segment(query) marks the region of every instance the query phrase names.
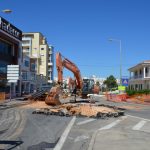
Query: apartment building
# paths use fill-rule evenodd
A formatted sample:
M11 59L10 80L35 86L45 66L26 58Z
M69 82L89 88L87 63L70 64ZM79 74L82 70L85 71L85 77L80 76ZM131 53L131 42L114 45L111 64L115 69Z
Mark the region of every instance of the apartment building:
M22 31L3 18L1 16L0 18L0 77L2 77L0 80L0 91L3 91L7 93L10 85L10 83L7 83L7 65L20 65L22 60ZM11 83L11 87L12 96L15 96L17 92L19 95L21 92L21 80L19 76L19 80L17 80L17 83ZM20 75L20 73L18 74ZM20 67L21 69L21 66Z
M41 79L41 77L46 78L46 83L51 83L53 79L53 49L52 45L50 48L49 46L46 39L42 34L43 33L37 32L31 32L27 33L23 33L22 40L23 53L31 58L37 59L36 60L36 70L37 76L38 74ZM43 84L45 84L44 82Z
M144 61L128 69L130 73L129 86L129 88L135 90L150 89L150 60L146 60L148 61Z

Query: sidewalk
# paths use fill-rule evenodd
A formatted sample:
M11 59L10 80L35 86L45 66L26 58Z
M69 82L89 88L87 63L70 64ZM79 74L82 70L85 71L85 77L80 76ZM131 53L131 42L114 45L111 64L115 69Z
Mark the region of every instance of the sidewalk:
M17 105L23 105L29 102L27 101L29 100L24 100L25 97L18 97L14 98L10 100L11 99L1 100L0 103L0 110L5 109L16 106Z
M142 139L137 139L135 138L131 139L131 133L126 133L125 135L124 131L118 130L119 131L111 130L104 130L102 131L98 131L94 133L91 140L89 145L88 150L126 150L130 149L135 150L139 150L143 149L148 150L149 148L147 147L146 149L146 140L143 144L143 142L140 143L140 140ZM138 143L140 144L135 144ZM133 138L133 135L132 136ZM139 141L136 141L137 140Z

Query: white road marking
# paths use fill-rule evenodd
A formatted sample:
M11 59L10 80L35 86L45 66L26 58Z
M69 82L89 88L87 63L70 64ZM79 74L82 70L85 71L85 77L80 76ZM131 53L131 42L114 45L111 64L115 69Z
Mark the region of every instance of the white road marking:
M115 121L99 129L98 130L98 131L102 130L106 130L111 128L115 126L125 119L127 118L127 116L123 116L122 118Z
M62 146L63 148L63 144L64 144L67 137L76 119L75 115L69 123L65 130L61 136L61 137L58 142L54 149L52 150L61 150Z
M147 121L143 120L140 121L140 122L135 125L132 129L135 130L140 130L144 125Z
M80 122L78 122L77 125L81 125L97 120L95 119L90 119Z
M92 136L91 140L88 147L88 150L93 150L93 146L95 142L95 140L98 130L94 131L94 132Z
M89 137L85 135L81 135L83 136L79 136L73 141L76 142L88 139Z
M125 115L127 116L139 119L141 120L150 121L150 119L147 119L140 117L129 115Z

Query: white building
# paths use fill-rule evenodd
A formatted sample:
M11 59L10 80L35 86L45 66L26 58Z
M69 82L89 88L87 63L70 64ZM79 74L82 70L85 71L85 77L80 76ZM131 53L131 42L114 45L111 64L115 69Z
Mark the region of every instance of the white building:
M46 39L43 35L42 33L38 32L29 32L27 33L23 33L22 41L23 53L30 57L31 58L36 58L36 71L38 75L43 75L47 79L47 83L52 83L53 79L53 69L54 61L53 54L54 56L53 49L54 49L53 47L48 45L48 43Z
M150 89L150 60L146 60L148 61L144 61L128 69L130 73L129 86L129 88L135 90Z

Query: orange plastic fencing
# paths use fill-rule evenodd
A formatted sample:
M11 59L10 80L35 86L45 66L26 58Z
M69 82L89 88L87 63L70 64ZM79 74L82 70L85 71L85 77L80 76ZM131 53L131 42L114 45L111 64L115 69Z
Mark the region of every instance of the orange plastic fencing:
M129 97L128 96L127 94L112 94L108 93L110 94L106 93L106 95L105 95L107 100L112 101L120 102L123 101L127 101L125 100Z

